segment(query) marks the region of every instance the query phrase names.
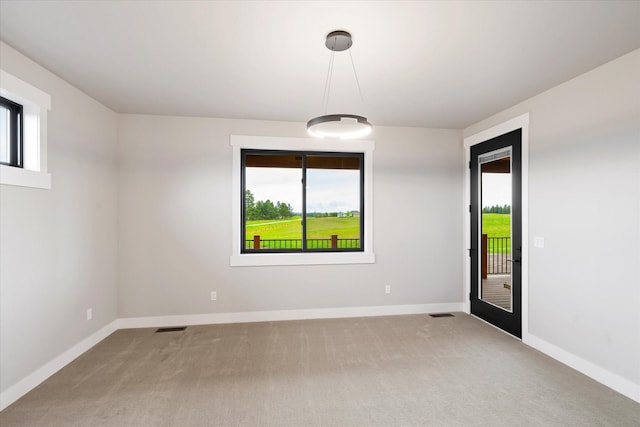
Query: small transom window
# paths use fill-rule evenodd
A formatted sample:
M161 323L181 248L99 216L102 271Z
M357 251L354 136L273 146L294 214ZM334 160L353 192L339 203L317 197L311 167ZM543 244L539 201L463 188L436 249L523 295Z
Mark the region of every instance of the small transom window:
M22 140L23 118L23 109L22 105L11 101L3 97L0 97L0 164L16 167L23 167L23 147Z

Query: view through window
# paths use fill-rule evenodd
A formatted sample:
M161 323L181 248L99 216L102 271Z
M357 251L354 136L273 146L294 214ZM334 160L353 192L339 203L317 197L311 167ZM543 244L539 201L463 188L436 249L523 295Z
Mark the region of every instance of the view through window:
M243 223L242 252L363 251L363 209L364 155L360 153L336 153L253 150L242 150L242 192L244 199L242 214Z
M3 97L0 97L0 164L4 164L16 167L22 167L22 106Z

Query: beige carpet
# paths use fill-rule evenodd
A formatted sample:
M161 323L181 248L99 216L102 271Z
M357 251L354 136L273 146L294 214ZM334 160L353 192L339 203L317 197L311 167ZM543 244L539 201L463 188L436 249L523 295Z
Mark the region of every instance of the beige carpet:
M409 426L456 425L515 426L519 425L640 426L640 405L467 315L455 312L455 317L437 318L420 315L222 325L190 326L183 332L154 333L155 329L119 330L1 413L0 426L13 426Z

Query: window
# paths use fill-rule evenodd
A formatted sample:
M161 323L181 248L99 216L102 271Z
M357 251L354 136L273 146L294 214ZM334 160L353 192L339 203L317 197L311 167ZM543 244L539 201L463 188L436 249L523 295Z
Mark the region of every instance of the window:
M364 172L364 153L311 152L262 150L242 150L242 182L241 195L245 195L242 205L242 253L279 252L343 252L363 250Z
M317 139L231 135L230 142L233 151L231 204L232 224L230 266L237 266L351 264L374 263L373 240L373 155L375 144L372 140L321 140Z
M0 69L0 184L21 186L47 189L51 188L51 176L47 171L47 112L51 107L51 97L37 88Z
M0 163L3 164L16 167L22 167L22 105L13 102L3 97L0 97Z

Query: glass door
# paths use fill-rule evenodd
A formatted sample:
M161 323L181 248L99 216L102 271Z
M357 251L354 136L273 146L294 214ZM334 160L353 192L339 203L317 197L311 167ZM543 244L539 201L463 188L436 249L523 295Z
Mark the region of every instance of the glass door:
M472 233L471 252L471 313L516 336L521 337L521 201L521 166L520 162L521 130L517 130L471 147L471 229Z

